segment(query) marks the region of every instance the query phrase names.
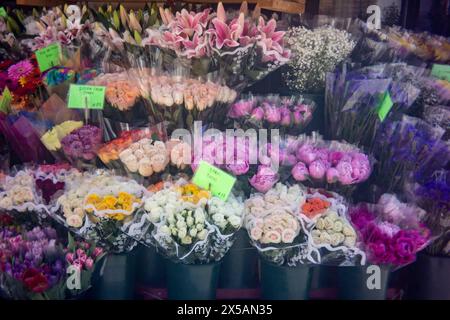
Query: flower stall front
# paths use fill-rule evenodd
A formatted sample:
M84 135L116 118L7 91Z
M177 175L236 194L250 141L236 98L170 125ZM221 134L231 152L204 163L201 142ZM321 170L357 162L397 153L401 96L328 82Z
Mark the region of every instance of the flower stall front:
M375 31L366 20L303 15L305 1L251 1L236 5L186 3L144 3L135 7L107 4L93 6L68 4L43 7L0 6L0 298L12 300L145 299L194 300L233 299L294 300L319 299L450 299L448 272L450 249L450 40L442 36L385 25Z

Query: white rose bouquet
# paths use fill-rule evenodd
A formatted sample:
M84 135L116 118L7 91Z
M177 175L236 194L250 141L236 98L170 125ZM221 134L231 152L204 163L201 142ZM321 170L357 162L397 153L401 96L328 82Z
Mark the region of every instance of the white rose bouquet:
M165 186L147 198L144 203L145 217L150 223L147 228L138 227L145 231L139 236L141 241L147 245L155 245L161 253L171 259L187 264L203 264L221 260L231 247L234 242L234 235L240 228L242 224L243 202L232 195L226 201L213 197L207 190L202 190L195 185L180 180L175 183L166 183ZM133 225L130 229L134 229Z
M46 214L46 209L41 195L37 190L34 175L32 170L26 168L18 171L12 176L6 176L0 185L0 210L8 212L15 215L19 214L32 213L32 215L27 215L25 220L31 220L45 218Z
M49 213L57 221L78 235L90 241L94 241L111 251L120 252L129 251L136 245L136 241L127 236L128 228L138 216L137 212L141 209L147 190L133 180L123 177L114 175L108 171L98 171L94 173L87 173L71 182L67 183L64 194L57 198Z
M310 232L309 242L312 247L320 251L321 259L321 263L338 265L349 264L365 264L365 254L357 248L357 234L348 217L348 207L343 197L333 192L326 192L319 190L310 189L303 201L304 202L300 203L298 214L305 223Z
M301 203L305 201L305 190L298 185L289 187L279 183L265 194L253 194L245 203L245 227L246 227L253 245L257 248L262 257L276 264L292 266L305 263L317 263L321 260L318 250L314 250L310 241L309 242L310 234L305 222L300 216L296 214Z

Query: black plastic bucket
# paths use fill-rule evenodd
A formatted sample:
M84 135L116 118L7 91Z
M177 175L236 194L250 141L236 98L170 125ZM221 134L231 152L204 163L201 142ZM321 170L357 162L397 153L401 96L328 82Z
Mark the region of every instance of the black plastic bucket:
M192 264L193 265L179 263L175 263L169 260L166 260L167 274L167 282L168 296L169 300L212 300L216 298L216 293L219 277L221 263L204 264L200 265Z
M312 268L308 265L301 265L294 267L279 266L267 261L264 259L260 259L261 265L261 284L262 298L269 300L304 300L308 299L311 282Z
M158 288L162 288L166 286L166 270L165 266L164 259L159 255L154 247L140 246L137 252L137 280L140 285L147 287Z
M337 268L337 298L343 300L385 300L387 292L388 284L390 273L390 268L383 266L377 266L368 265L364 266L344 266Z
M93 298L100 300L129 300L135 298L135 291L136 259L135 250L129 253L117 254L109 253L101 271L97 282L93 289Z
M417 260L411 267L410 272L410 277L407 292L407 299L433 300L450 300L450 279L449 275L450 269L450 257L445 257L433 256L422 253L418 255Z
M242 229L237 232L237 233L235 242L225 257L224 257L220 271L219 282L219 288L239 289L256 288L258 287L258 254L256 249L250 243L248 235L246 230Z

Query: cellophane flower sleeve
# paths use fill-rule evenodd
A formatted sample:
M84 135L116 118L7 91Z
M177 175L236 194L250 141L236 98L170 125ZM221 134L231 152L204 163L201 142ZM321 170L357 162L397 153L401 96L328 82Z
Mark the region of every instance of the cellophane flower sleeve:
M294 266L301 264L320 263L321 257L319 250L314 248L311 241L310 229L306 221L303 216L299 215L299 207L305 200L305 189L298 185L288 186L279 183L265 194L253 194L245 203L245 208L244 225L247 230L252 243L257 249L260 255L265 259L277 265Z
M220 261L225 255L234 243L235 234L242 225L243 204L241 199L232 195L225 201L221 200L210 195L208 191L200 189L182 179L171 183L165 183L146 199L144 206L146 217L150 224L140 236L143 244L150 245L155 245L158 251L168 258L178 263L191 264L203 264Z
M370 204L364 203L354 206L350 211L351 220L357 231L359 236L359 247L367 254L367 263L389 266L393 271L415 261L416 254L427 246L433 238L432 232L423 222L427 212L412 203L407 203L401 202L394 194L383 194L376 204Z
M334 191L349 196L361 184L368 180L373 170L374 159L359 148L353 145L347 143L335 141L327 141L315 132L311 135L289 136L282 142L281 151L281 161L282 169L286 169L287 174L282 174L283 179L289 180L294 183L302 183L309 187L324 188L330 191Z

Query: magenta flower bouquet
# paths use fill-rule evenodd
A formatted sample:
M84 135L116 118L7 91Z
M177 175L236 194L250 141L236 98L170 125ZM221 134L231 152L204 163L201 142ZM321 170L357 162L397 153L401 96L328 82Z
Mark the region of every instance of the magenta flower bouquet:
M62 139L61 142L64 154L74 166L81 168L85 167L86 165L95 161L98 149L99 149L102 143L102 130L96 126L86 125L73 131Z
M259 129L279 129L282 134L287 134L296 135L302 133L306 128L312 119L316 104L312 101L299 96L285 97L275 96L250 96L243 96L240 100L231 105L228 112L228 117L233 120L236 127L246 130L250 128Z
M383 194L376 205L366 204L358 204L350 210L350 214L351 220L359 235L361 249L365 251L369 263L381 265L387 265L393 268L396 268L404 266L415 261L416 254L427 246L431 238L431 231L421 222L425 215L425 211L412 204L400 202L397 197L391 194Z

